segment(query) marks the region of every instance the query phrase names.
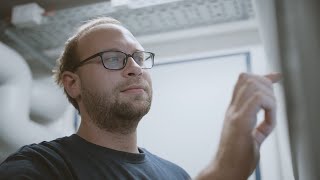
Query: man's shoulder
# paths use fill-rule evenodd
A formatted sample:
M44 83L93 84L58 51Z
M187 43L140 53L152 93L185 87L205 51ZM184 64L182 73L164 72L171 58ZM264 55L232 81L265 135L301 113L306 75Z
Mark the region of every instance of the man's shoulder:
M42 174L40 170L40 166L32 160L33 159L20 153L15 153L10 156L3 162L1 163L0 168L0 179L40 179L45 177L45 174Z
M66 161L64 157L60 142L64 141L63 137L52 141L45 141L38 144L32 144L21 147L18 151L12 154L3 161L0 165L0 179L10 179L14 178L19 179L38 179L45 178L47 179L51 177L59 177L60 173L65 173L69 174L68 170L68 166Z
M154 154L143 148L141 149L146 153L148 160L154 164L156 164L157 167L161 168L168 174L173 173L171 174L175 176L180 175L181 177L181 179L191 179L188 173L181 167L173 162L167 160L159 156ZM180 179L179 177L178 179Z
M0 164L2 164L7 162L24 160L29 160L36 163L36 162L40 162L47 159L50 160L59 159L62 155L63 157L62 153L64 150L64 142L68 140L71 137L61 137L63 138L58 138L54 140L50 141L44 141L40 143L36 143L28 145L22 146L19 150L12 154Z
M160 163L164 165L176 167L181 167L176 164L161 157L150 152L144 148L141 148L144 152L149 160L153 162L154 163Z
M44 141L40 143L34 144L36 143L32 144L26 145L22 147L18 150L7 157L1 164L1 165L8 162L19 162L20 160L27 161L38 162L37 160L48 158L50 157L48 156L56 156L57 154L57 149L59 149L59 146L55 139L52 141Z

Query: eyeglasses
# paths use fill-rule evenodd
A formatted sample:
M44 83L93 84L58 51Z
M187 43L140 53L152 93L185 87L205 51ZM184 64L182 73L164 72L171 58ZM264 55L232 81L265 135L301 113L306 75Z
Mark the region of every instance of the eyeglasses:
M80 63L73 68L76 69L81 66L83 65L90 60L94 58L99 56L102 62L103 66L107 69L114 70L118 70L123 69L126 65L129 57L132 57L137 64L142 68L145 69L149 69L153 67L154 63L154 58L155 54L151 52L141 51L137 51L132 54L127 54L123 52L119 51L104 51L93 55L84 60L80 61Z

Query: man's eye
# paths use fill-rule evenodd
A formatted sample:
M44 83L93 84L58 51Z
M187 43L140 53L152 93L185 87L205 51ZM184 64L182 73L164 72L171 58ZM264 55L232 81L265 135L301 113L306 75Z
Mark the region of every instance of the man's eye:
M144 56L142 55L138 56L136 56L133 58L137 61L142 62L144 61Z
M119 61L119 58L117 57L110 57L105 60L109 61L114 62L116 61Z

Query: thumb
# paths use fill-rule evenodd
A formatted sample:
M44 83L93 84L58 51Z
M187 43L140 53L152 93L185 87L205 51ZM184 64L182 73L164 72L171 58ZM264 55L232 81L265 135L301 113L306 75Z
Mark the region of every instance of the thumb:
M271 112L267 111L265 114L266 119L259 124L253 131L253 135L257 143L258 143L260 147L261 145L265 139L269 136L276 125L275 118L275 114L274 114Z
M282 74L278 72L274 72L269 74L268 74L264 76L266 78L272 81L272 83L274 83L279 82L282 78Z

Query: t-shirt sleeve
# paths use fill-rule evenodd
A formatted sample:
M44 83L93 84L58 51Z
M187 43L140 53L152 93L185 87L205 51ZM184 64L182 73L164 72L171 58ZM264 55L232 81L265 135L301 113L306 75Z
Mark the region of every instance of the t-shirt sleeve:
M42 179L46 179L45 172L45 170L35 163L32 160L25 156L21 154L15 154L6 159L0 166L0 180L10 179L11 180L29 180Z
M24 179L28 179L26 180L33 179L44 179L48 180L53 179L73 179L73 175L70 171L62 156L53 149L46 146L40 145L31 145L22 147L19 151L8 157L5 161L0 164L0 180L9 179L18 179L16 180Z

